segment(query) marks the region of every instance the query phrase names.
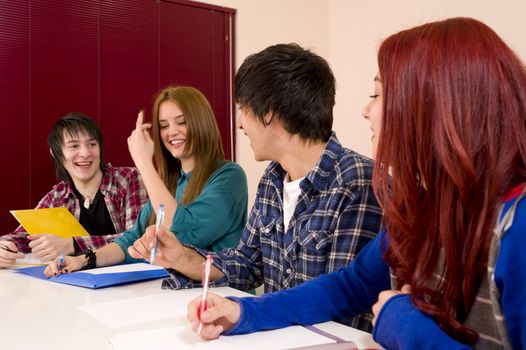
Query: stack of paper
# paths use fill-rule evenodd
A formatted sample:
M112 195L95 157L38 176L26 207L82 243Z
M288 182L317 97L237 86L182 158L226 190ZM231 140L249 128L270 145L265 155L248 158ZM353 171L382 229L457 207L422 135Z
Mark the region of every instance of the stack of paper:
M24 258L16 260L15 267L29 266L42 265L46 265L47 263L42 261L38 258L33 255L34 254L29 253L24 255Z
M181 350L189 349L200 350L248 350L287 349L314 346L310 349L323 349L323 346L334 346L339 343L311 331L301 326L294 326L282 329L235 336L220 336L218 339L210 341L204 341L193 332L188 325L179 327L165 328L152 330L123 333L116 336L109 340L115 350L123 350L162 349L171 348ZM344 345L340 343L339 349L345 349L349 350L356 349L353 342L348 342Z
M336 342L335 337L314 327L293 326L288 328L243 335L229 336L222 336L218 339L211 341L204 341L192 331L186 319L187 304L200 295L201 289L186 289L175 291L165 290L158 294L81 306L77 307L96 320L112 328L118 328L150 324L155 321L168 320L174 326L121 333L114 336L109 341L115 350L154 349L164 349L223 350L249 349L254 350L281 349L299 349L304 347L311 350L317 349L336 350L342 349L351 350L357 348L353 342ZM214 292L224 296L220 288L214 288ZM336 348L325 348L329 347L340 346Z

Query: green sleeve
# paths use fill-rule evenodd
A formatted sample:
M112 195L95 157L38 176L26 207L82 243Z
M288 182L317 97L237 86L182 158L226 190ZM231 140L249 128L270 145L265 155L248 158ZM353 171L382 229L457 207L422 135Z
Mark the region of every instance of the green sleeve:
M136 221L134 225L128 230L123 233L124 234L113 241L121 248L125 255L125 259L124 263L129 263L143 261L141 260L132 258L129 254L127 249L138 239L142 236L148 226L149 220L151 215L152 207L150 200L148 200L139 213Z
M202 249L216 250L237 245L241 234L246 222L246 216L248 197L247 182L245 174L241 167L235 163L227 163L212 175L200 195L192 202L186 205L179 204L173 219L171 229L182 243L189 244Z

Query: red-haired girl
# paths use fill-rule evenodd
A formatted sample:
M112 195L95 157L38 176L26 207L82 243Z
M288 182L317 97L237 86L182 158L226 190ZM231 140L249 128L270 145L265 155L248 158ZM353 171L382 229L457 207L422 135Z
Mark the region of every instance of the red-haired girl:
M228 300L211 294L208 301L209 309L201 316L205 326L201 335L205 338L216 338L220 333L237 334L298 324L311 324L356 314L372 308L375 316L373 338L383 346L390 349L526 348L526 263L526 200L524 200L526 176L526 72L523 64L497 34L481 22L467 18L454 18L420 26L394 34L383 42L378 53L379 72L375 78L375 92L363 113L371 123L376 161L374 179L376 194L385 212L384 231L363 250L349 267L307 282L296 288L255 298ZM189 318L197 330L196 301L189 306Z

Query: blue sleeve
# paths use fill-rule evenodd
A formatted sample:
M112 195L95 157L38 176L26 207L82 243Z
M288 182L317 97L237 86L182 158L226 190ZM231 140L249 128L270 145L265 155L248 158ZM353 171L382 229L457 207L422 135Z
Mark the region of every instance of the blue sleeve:
M125 254L125 259L124 263L129 263L143 261L141 260L135 259L130 256L127 249L138 239L142 236L148 226L152 210L152 206L150 201L148 200L139 213L136 221L134 225L128 230L123 233L123 235L115 239L113 242L117 244Z
M455 340L442 331L433 319L416 308L411 299L411 295L407 294L399 294L389 299L382 308L377 318L373 333L374 340L387 349L406 349L410 350L443 349L470 349L472 348Z
M246 222L246 216L248 197L247 180L244 172L238 164L228 162L213 174L200 194L191 203L184 205L179 203L172 222L171 231L175 233L180 242L204 249L223 248L235 246L238 242L243 228Z
M241 318L237 325L225 334L240 334L285 327L295 324L307 325L356 315L371 308L380 292L390 288L389 269L383 258L386 243L385 232L382 232L361 251L351 265L338 271L310 280L296 287L278 292L266 294L259 298L232 298L240 303L241 309Z
M524 303L526 296L526 253L524 235L526 231L526 201L521 201L518 205L513 224L504 235L501 240L500 252L496 262L494 277L496 285L501 293L501 304L509 337L514 349L523 349L526 345L526 307ZM441 330L433 319L416 308L409 295L398 295L388 300L380 312L373 333L373 337L378 343L387 348L420 349L469 349L471 348L456 341ZM403 322L400 316L403 315Z
M526 348L526 245L525 235L526 231L526 200L522 199L517 206L512 226L506 231L501 240L500 253L496 261L495 272L495 283L501 293L501 304L509 337L512 345L514 349L521 349Z

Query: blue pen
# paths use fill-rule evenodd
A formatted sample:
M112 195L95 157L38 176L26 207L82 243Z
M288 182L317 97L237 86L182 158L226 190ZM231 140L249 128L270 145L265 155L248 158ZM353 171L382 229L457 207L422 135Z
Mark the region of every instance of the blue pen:
M155 242L150 255L150 264L153 264L154 262L156 251L158 246L157 231L160 227L162 223L164 216L164 205L160 203L159 209L157 214L155 230Z
M64 258L64 254L60 254L60 256L58 258L58 271L61 271L63 267Z

